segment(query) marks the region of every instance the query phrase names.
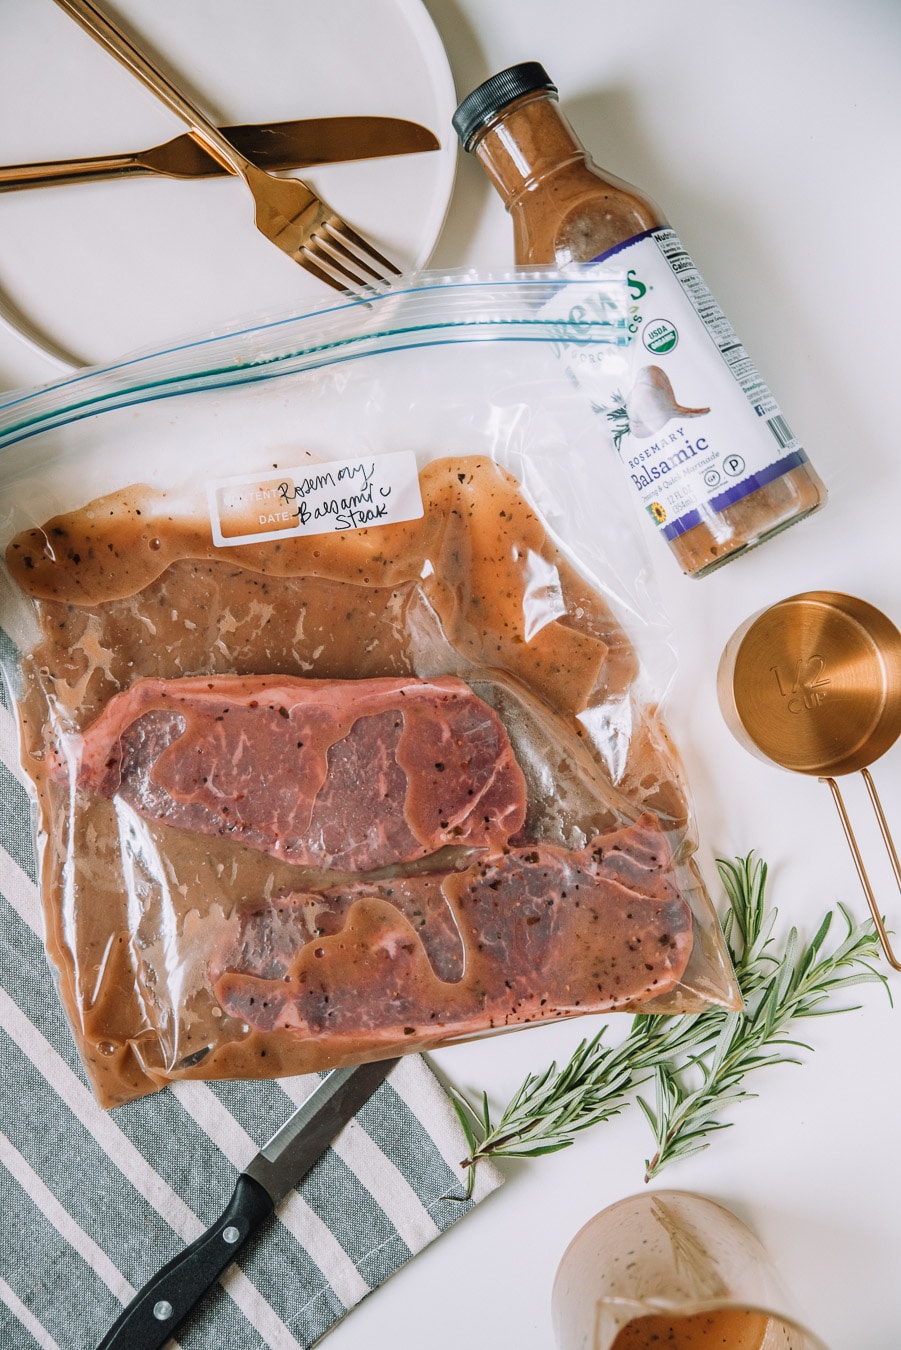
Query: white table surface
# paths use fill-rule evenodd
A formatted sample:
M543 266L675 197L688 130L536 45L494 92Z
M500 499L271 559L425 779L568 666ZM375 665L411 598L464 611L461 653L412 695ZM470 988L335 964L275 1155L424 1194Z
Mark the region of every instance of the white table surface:
M901 625L901 446L898 321L901 303L901 6L894 0L574 0L426 0L446 48L461 98L489 74L519 60L540 59L559 85L565 109L600 164L641 186L662 204L779 399L831 492L827 510L701 582L683 579L662 542L651 539L657 579L673 624L680 666L667 698L669 724L686 762L702 843L701 864L715 897L720 895L713 859L756 850L771 866L771 895L784 921L810 936L824 911L843 902L863 917L864 899L826 787L757 762L734 742L717 708L715 674L723 644L744 617L795 592L825 587L864 597ZM901 1324L901 1182L897 1155L901 1026L884 993L872 986L859 992L860 1010L803 1028L814 1049L801 1066L767 1069L750 1085L760 1096L731 1113L735 1127L717 1136L707 1153L669 1168L654 1185L701 1192L733 1208L763 1239L812 1328L835 1350L895 1350ZM555 1268L570 1238L600 1208L643 1187L643 1163L652 1142L639 1112L633 1108L560 1154L505 1167L508 1183L356 1310L328 1339L329 1349L456 1350L461 1346L551 1350L550 1295ZM603 1019L572 1022L442 1051L435 1061L455 1083L502 1106L526 1072L560 1060ZM463 159L433 265L491 267L513 261L508 219L477 163ZM0 388L44 383L57 372L43 358L0 330ZM847 791L889 918L898 928L901 903L871 828L859 778ZM894 748L874 770L889 818L901 835L901 747ZM173 335L187 325L173 312Z

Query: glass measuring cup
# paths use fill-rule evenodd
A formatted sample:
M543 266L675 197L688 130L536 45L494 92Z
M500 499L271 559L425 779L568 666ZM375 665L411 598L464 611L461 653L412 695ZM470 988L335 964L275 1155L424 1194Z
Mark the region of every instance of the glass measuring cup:
M629 1197L603 1210L584 1226L568 1246L557 1272L552 1295L552 1317L557 1350L760 1350L827 1350L823 1342L799 1323L765 1249L733 1213L705 1197L681 1191L656 1191Z
M788 770L815 776L829 785L886 958L895 969L901 970L901 960L894 954L836 777L860 771L898 884L901 889L901 864L868 766L893 746L901 734L901 633L882 612L861 599L831 591L813 591L792 596L752 616L736 630L723 651L718 672L718 695L725 720L738 740L755 755Z

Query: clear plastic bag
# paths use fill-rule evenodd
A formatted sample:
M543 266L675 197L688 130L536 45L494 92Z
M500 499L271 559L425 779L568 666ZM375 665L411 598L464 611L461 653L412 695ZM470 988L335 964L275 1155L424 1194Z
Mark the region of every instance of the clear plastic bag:
M622 385L630 361L626 288L614 274L421 275L405 290L192 343L10 398L0 409L5 558L0 614L18 655L5 664L22 723L24 765L35 786L47 948L80 1051L100 1101L113 1106L178 1078L273 1077L422 1048L553 1018L616 1009L675 1013L739 999L712 907L693 860L696 844L688 792L659 710L672 668L668 635L619 466L591 404Z

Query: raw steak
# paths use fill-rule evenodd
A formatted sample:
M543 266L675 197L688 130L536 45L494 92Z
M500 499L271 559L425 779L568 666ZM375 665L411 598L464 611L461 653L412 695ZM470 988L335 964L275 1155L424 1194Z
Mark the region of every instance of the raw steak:
M428 1043L442 1037L469 1036L501 1026L632 1005L669 991L682 978L693 944L692 918L688 905L669 879L670 855L656 818L646 813L635 824L599 837L577 852L541 843L482 858L463 871L414 875L393 880L298 892L245 910L226 949L212 962L211 983L222 1010L260 1032L288 1033L303 1040L323 1038L356 1052L373 1052L383 1045Z
M294 864L351 871L367 871L418 860L449 844L497 850L522 826L526 809L526 785L499 717L460 680L448 677L430 680L384 678L338 681L280 677L145 679L111 699L100 716L67 751L74 761L76 786L105 797L121 799L144 817L196 833L222 836ZM66 762L58 763L57 777L68 778Z

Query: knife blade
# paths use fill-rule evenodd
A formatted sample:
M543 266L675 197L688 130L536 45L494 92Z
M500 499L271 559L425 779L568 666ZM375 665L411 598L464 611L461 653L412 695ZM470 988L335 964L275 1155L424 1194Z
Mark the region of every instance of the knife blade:
M440 147L437 137L423 125L403 119L377 116L337 116L221 128L239 150L261 168L275 169L306 168L322 164L431 151ZM222 176L227 172L187 134L141 152L15 165L0 167L0 192L111 178L154 175L186 179Z
M356 1114L399 1061L391 1059L331 1071L240 1174L228 1206L209 1229L157 1273L132 1300L100 1343L97 1350L161 1350L180 1324L232 1262L245 1243L273 1213L279 1203L325 1152L344 1126Z

